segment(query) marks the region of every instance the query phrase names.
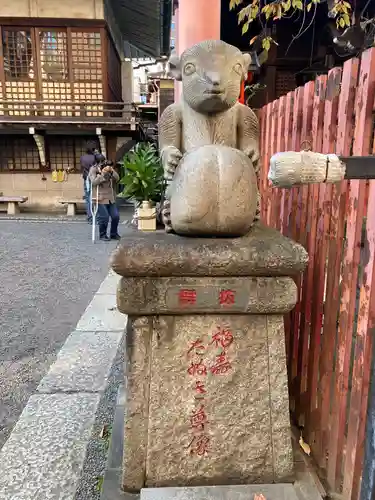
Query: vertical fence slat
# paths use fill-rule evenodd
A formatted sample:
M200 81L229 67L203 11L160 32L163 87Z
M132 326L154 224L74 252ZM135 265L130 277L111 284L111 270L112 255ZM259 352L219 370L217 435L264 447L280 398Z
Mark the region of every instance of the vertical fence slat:
M286 151L290 150L291 146L292 127L293 121L294 92L290 92L286 95L285 110L285 128L284 132L285 144L285 149ZM289 206L290 190L284 190L284 205L282 225L282 233L285 235L287 232L288 223L289 219Z
M329 261L332 265L327 285L327 296L325 326L336 333L337 314L340 304L340 284L341 266L343 254L343 243L347 202L348 181L343 181L340 186L334 186L331 231L330 235L331 239L329 253ZM349 155L354 128L353 119L354 108L359 66L359 60L354 58L344 63L339 106L339 116L336 147L336 154ZM334 492L338 488L336 467L337 461L339 422L339 409L338 405L341 389L342 380L340 376L339 363L339 356L336 355L334 381L332 392L332 400L329 424L327 477L328 485Z
M297 297L297 304L290 315L290 328L293 333L292 346L291 373L291 377L290 382L294 396L294 408L295 410L298 399L298 373L297 369L298 361L298 343L299 335L298 328L295 330L295 324L298 324L299 312L299 301ZM291 143L291 150L300 151L301 145L301 137L303 113L303 87L300 87L295 90L295 94L293 110L293 119ZM296 239L296 219L298 208L299 187L296 187L291 189L289 208L290 206L290 210L288 234L291 238ZM299 288L297 291L299 295Z
M374 425L373 418L373 414L367 413L367 409L371 395L369 391L371 373L373 362L372 355L373 355L375 324L375 219L371 214L375 214L375 179L369 182L365 247L364 251L368 254L368 260L363 273L363 283L361 290L359 308L358 332L356 350L354 356L354 368L353 377L358 375L358 379L359 386L362 382L362 388L356 386L352 392L352 396L361 390L361 396L359 399L361 406L359 418L358 435L358 439L356 447L356 456L354 464L352 495L353 500L359 498L359 493L363 499L363 495L359 490L361 484L360 480L363 475L363 481L365 481L364 461L365 445L366 438L369 440L373 439L373 435L369 434L369 429L366 430L367 416L368 414L372 420L370 427ZM362 361L363 370L362 374L358 373L357 368L359 369ZM374 483L372 486L372 499L374 496ZM372 449L372 459L374 458ZM372 407L374 403L372 400Z
M286 96L282 96L279 100L278 113L278 122L276 144L276 151L279 152L285 151L285 116ZM283 218L284 208L284 197L285 189L278 189L277 198L277 211L276 215L277 219L276 228L281 231Z
M320 335L316 338L313 337L311 329L312 302L313 292L313 283L315 259L315 245L317 226L317 211L319 192L319 185L309 185L309 211L307 219L306 230L308 234L307 241L307 250L309 254L309 261L308 266L305 272L303 283L303 303L301 306L302 313L301 324L301 335L310 339L309 344L306 393L303 398L304 418L306 437L307 441L311 443L310 432L311 427L310 418L313 410L315 410L316 404L317 383L318 377L318 364L320 345ZM315 83L313 102L312 129L312 150L320 152L322 149L325 95L327 79L327 76L323 75L318 78Z
M304 320L303 309L303 294L304 290L303 285L304 276L300 275L296 277L296 283L299 295L294 316L294 322L292 326L293 331L299 329L300 333L299 338L297 368L297 391L298 397L296 401L296 419L300 421L303 403L303 395L306 391L307 371L308 341L308 334L299 327ZM311 146L312 114L313 116L314 82L309 82L304 86L303 93L303 111L301 137L302 142L305 141ZM307 240L306 224L309 207L308 200L309 186L300 186L299 193L299 197L298 210L296 218L297 233L295 239L305 247L307 246L306 240Z
M318 454L316 458L320 466L326 467L327 454L325 449L326 445L330 405L330 387L332 375L333 357L335 338L335 330L331 331L324 328L323 317L327 295L327 276L330 271L327 261L328 257L328 247L331 218L333 184L320 185L320 200L324 198L320 220L318 224L318 235L317 242L318 248L316 253L317 257L318 287L317 287L315 314L313 318L314 327L322 333L319 369L319 390L318 395L319 425L316 431L316 449ZM329 72L326 89L325 116L323 139L323 153L335 152L338 114L338 109L342 72L341 68L335 68Z
M269 163L270 158L271 138L272 107L272 103L270 103L266 106L265 113L265 130L264 153L264 165L267 166ZM267 223L268 201L269 192L268 189L267 168L265 167L263 170L262 188L261 199L261 207L262 219L265 224Z
M271 127L271 136L270 157L277 152L276 145L277 138L278 118L278 109L279 101L277 100L272 103L272 107L271 120L272 120ZM277 205L276 201L278 198L277 194L273 188L268 198L267 225L275 228L276 223L277 211ZM268 189L270 189L268 180L267 178L268 185Z
M303 115L303 87L298 87L295 91L294 103L293 110L293 116L292 133L290 146L290 150L295 151L301 151L301 139ZM298 198L299 188L294 186L291 191L291 196L292 200L291 205L291 215L289 223L289 235L291 238L295 238L296 232L296 218L298 203Z
M260 154L260 163L259 174L258 179L260 196L261 200L260 207L261 218L263 221L263 203L264 197L263 182L264 175L266 175L266 170L264 167L266 159L265 154L266 156L265 147L266 127L267 121L266 112L266 108L265 106L260 109L259 113L260 129L260 138L259 142Z
M371 293L372 275L374 254L370 255L364 270L364 282L361 286L356 344L354 354L354 359L347 442L344 469L344 482L343 491L347 498L357 498L358 494L362 458L363 454L364 426L359 423L365 418L367 406L368 382L368 375L370 368L370 349L372 332L369 332L367 326ZM353 155L369 155L373 130L373 106L375 94L375 49L370 49L362 54L357 101L357 115L353 149ZM362 180L359 184L357 211L357 222L358 238L355 242L358 248L361 240L362 224L364 212L366 183ZM373 236L372 232L373 224L369 219L373 219L374 213L369 212L368 225L370 230L368 236ZM357 208L353 205L353 209Z
M286 95L285 108L285 128L284 132L285 144L285 151L290 150L291 146L292 129L293 119L294 92L290 92ZM289 382L291 380L291 376L290 369L291 371L292 348L292 340L290 322L290 315L285 315L284 320L286 343L287 348L286 348L288 363ZM290 214L290 190L284 190L283 203L282 233L285 235L288 231L289 218ZM290 390L291 400L290 402L293 406L294 398L294 394L292 390Z
M311 338L310 345L314 345L311 386L311 415L309 419L309 438L315 461L323 468L325 464L326 456L322 453L323 439L323 432L327 424L323 419L322 415L327 411L324 405L328 396L325 381L325 371L324 356L322 344L326 340L322 336L323 305L325 297L327 242L330 220L332 186L322 184L317 187L317 220L313 268L311 286L313 286L311 312ZM330 71L326 82L323 123L323 131L322 152L328 153L334 151L336 133L338 98L340 87L341 71L338 67Z

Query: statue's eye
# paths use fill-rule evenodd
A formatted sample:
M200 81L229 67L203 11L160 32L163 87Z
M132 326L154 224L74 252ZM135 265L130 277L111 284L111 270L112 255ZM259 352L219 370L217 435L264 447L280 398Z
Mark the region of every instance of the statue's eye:
M241 64L239 63L237 63L233 68L234 71L238 74L242 76L243 72L243 68Z
M192 74L195 73L196 69L195 65L192 63L187 63L184 68L184 74L187 75L187 76Z

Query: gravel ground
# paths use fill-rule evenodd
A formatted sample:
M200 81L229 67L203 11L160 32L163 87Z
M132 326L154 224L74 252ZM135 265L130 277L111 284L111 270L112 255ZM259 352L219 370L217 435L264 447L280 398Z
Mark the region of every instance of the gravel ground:
M117 246L114 242L92 244L90 240L91 227L83 223L53 223L6 221L0 221L0 403L0 448L4 444L28 399L34 392L39 382L55 359L57 353L78 321L108 272L108 262L111 251Z

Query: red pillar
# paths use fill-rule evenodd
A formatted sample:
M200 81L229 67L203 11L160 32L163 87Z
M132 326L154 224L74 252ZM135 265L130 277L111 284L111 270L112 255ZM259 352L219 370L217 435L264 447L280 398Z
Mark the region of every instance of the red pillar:
M221 0L179 0L178 17L178 42L179 54L196 43L209 39L220 39Z
M210 39L220 39L221 0L179 0L179 6L176 12L176 49L179 55L191 46L202 41ZM180 93L180 85L176 85L175 100L178 100Z

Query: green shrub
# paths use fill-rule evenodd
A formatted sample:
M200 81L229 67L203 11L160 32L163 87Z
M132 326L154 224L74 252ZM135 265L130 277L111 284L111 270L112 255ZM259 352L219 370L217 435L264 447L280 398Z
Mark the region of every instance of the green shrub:
M143 201L150 201L155 203L160 202L164 186L163 169L156 148L150 144L139 143L135 146L134 150L130 152L124 157L122 165L122 177L120 181L124 188L120 196L132 199L139 203Z

